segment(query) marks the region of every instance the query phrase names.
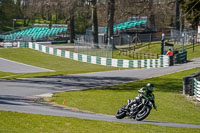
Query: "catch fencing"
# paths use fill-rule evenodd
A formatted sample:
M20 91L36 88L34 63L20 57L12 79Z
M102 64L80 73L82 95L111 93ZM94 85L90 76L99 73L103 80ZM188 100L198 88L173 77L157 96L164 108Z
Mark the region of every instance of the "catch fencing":
M112 43L110 44L117 45L124 45L132 43L135 43L136 45L140 43L150 42L148 43L155 41L160 41L161 39L161 34L163 33L159 32L161 33L121 33L113 36L110 41ZM76 35L76 39L79 40L90 43L93 43L93 38L94 40L93 34L89 33L91 34L81 35ZM106 34L99 34L98 39L100 44L101 43L107 43L106 37L107 38Z
M95 56L110 58L112 58L112 55L113 49L111 44L107 44L101 43L97 44L95 43L91 43L83 41L76 40L75 42L74 40L74 52L76 53L88 55Z

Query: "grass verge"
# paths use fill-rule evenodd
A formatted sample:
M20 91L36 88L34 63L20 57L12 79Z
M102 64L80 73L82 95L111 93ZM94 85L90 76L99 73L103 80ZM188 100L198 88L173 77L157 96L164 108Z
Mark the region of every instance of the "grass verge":
M6 72L1 72L0 70L0 79L3 78L10 77L11 76L15 76L19 74L17 74Z
M156 89L155 92L156 102L157 108L158 106L158 111L152 110L151 115L146 119L150 120L170 122L184 123L195 124L200 124L200 114L199 116L200 110L200 104L194 104L190 101L184 96L182 94L182 78L185 76L200 70L200 68L175 73L159 77L152 78L140 81L133 82L119 85L111 87L107 87L98 89L83 91L63 92L55 94L50 100L61 105L63 100L66 100L66 105L68 106L77 108L83 110L88 110L93 112L107 114L111 115L115 115L115 112L122 106L126 104L126 100L134 98L138 94L137 90L146 85L146 83L150 82L154 84Z
M49 72L37 73L33 73L23 74L25 75L20 74L18 74L22 76L17 76L14 78L21 77L31 77L40 76L59 75L64 75L81 73L98 72L102 71L117 70L117 68L104 66L100 65L96 65L88 63L85 63L64 58L52 55L47 54L33 50L26 48L19 48L15 49L9 48L7 49L0 49L0 57L15 61L31 65L43 68L52 69L50 70L54 70L57 72Z
M152 133L200 133L199 129L177 128L169 127L165 127L150 125L129 124L113 122L97 121L72 118L63 117L51 116L37 115L20 113L10 112L0 111L0 132L3 133L25 133L23 132L32 133L37 133L35 132L44 133L56 133L54 132L61 133L147 133L145 132Z

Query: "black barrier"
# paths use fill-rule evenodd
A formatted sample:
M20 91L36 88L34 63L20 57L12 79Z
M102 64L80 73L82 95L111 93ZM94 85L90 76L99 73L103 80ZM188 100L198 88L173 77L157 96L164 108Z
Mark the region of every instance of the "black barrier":
M180 53L174 54L175 58L175 63L177 64L181 64L187 62L187 51L185 51Z
M200 72L194 74L192 74L183 78L183 93L184 95L187 94L190 96L193 96L194 94L193 84L193 80L194 78L198 78L199 80L200 76Z

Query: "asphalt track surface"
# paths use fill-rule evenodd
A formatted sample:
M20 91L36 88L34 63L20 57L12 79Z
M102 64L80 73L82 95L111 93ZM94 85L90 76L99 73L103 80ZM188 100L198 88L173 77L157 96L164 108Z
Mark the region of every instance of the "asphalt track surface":
M29 65L13 61L2 58L0 58L0 71L5 72L20 73L29 73L44 72L52 72L52 70L50 70L42 68Z
M83 74L78 74L66 76L57 76L34 78L26 78L22 79L6 80L0 81L0 110L9 111L37 114L57 116L71 117L83 119L98 120L105 121L118 122L140 124L149 124L163 126L173 127L196 128L200 128L200 125L183 124L177 123L173 123L153 121L144 121L140 122L129 119L125 119L119 120L114 117L114 116L77 111L65 108L53 106L52 105L36 103L34 99L43 96L43 94L51 94L56 92L65 91L82 90L86 89L97 88L105 86L110 86L123 83L159 76L179 71L200 67L200 57L189 62L184 64L166 68L137 69L133 69L117 71L102 72Z

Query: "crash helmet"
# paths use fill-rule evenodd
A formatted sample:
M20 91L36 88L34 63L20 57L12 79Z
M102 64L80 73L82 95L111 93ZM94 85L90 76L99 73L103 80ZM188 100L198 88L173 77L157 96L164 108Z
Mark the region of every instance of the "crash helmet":
M152 83L148 83L146 86L147 90L151 92L155 91L154 90L154 85Z

